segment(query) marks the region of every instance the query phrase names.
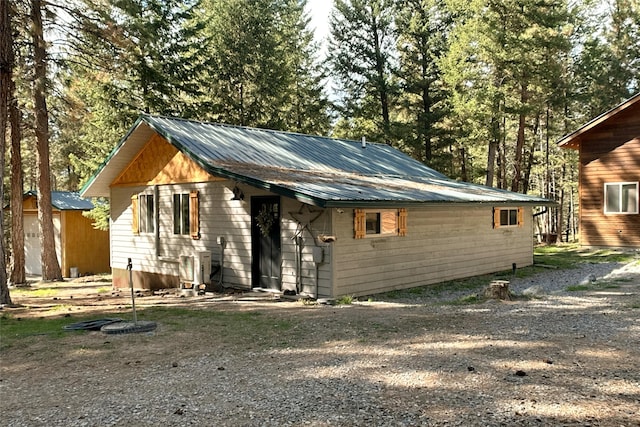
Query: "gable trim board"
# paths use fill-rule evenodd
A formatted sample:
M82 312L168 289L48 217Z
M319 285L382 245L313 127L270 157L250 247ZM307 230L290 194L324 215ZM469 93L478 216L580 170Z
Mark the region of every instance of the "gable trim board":
M513 263L523 267L533 261L532 206L555 204L546 199L451 180L385 144L367 144L365 149L360 142L143 115L113 151L107 160L82 191L84 195L111 197L111 262L116 286L126 286L126 259L132 257L137 276L149 274L138 282L150 288L179 285L179 257L206 251L221 268L224 285L247 289L252 288L252 231L251 200L256 197L280 196L279 213L281 260L279 267L281 290L292 290L313 296L330 298L345 294L362 295L510 268ZM354 216L357 209L391 209L397 210L397 233L354 239ZM154 180L165 167L161 162L141 162L140 151L148 150L147 157L169 151L165 145L170 145L204 170L208 179L197 173L179 180ZM172 194L198 194L199 237L173 235ZM157 226L154 233L131 233L135 222L132 201L141 193L155 193ZM523 226L494 228L494 207L522 208ZM140 171L151 163L154 169L124 180L125 170Z
M640 196L637 189L640 182L640 92L587 123L572 133L562 138L558 143L560 147L577 150L579 154L579 240L581 245L597 247L640 247L640 213L633 209L626 213L614 212L607 212L606 203L607 186L611 184L624 183L635 184L635 201L636 207ZM634 202L633 196L629 202Z

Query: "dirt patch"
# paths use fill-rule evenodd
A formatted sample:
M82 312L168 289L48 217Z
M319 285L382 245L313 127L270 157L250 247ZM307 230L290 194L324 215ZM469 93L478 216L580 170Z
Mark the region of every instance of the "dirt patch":
M139 294L135 301L144 319L158 322L158 329L150 334L107 336L98 332L72 333L61 338L35 335L1 351L0 382L3 425L240 425L244 426L283 425L545 425L640 426L640 274L634 270L617 279L615 286L588 286L576 292L466 305L387 299L342 306L307 305L262 294L211 295L183 298L176 294ZM108 283L66 282L57 286L43 285L39 297L14 295L14 301L25 306L0 311L15 317L67 317L70 323L85 315L130 317L130 292L112 292ZM187 323L165 306L194 310Z

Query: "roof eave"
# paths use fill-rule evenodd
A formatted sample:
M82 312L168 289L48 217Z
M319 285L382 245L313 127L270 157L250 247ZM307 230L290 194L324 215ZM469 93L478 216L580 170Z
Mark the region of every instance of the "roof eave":
M106 185L105 188L96 188L99 176L105 171L109 163L122 147L133 133L137 130L139 125L144 121L144 115L140 115L136 120L124 137L122 137L118 143L98 168L96 172L91 177L82 187L79 192L82 197L110 197L109 185Z
M330 208L356 208L360 207L383 208L414 207L418 207L430 205L442 205L471 206L485 205L492 206L558 206L557 202L551 200L539 201L448 201L404 201L382 200L328 200L323 207Z
M563 138L555 143L560 147L572 149L576 150L579 149L582 135L595 127L606 121L620 112L628 108L638 102L640 102L640 93L638 93L609 110L596 117L575 131L562 137Z

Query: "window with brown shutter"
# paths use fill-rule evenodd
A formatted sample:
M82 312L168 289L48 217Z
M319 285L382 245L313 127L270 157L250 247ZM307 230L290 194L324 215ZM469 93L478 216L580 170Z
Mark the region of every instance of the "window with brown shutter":
M365 237L366 233L366 215L364 209L354 209L354 235L355 239L361 239Z
M493 227L497 229L501 227L516 227L514 226L522 227L524 223L524 208L521 207L517 208L493 208Z
M520 207L518 209L517 217L517 221L518 227L523 227L524 223L524 208Z
M132 232L135 236L139 234L139 216L138 195L136 194L132 196L131 196L132 218Z
M398 235L401 236L406 236L407 232L407 210L404 208L402 208L398 210Z
M406 209L354 209L354 238L359 239L376 236L405 236L407 232L407 221L406 223L407 214Z
M200 239L199 214L199 191L190 191L190 201L189 206L190 214L189 212L190 222L189 220L190 228L190 234L192 239Z

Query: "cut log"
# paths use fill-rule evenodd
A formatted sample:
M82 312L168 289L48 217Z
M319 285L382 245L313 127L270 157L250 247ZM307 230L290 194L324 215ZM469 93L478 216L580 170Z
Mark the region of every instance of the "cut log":
M488 298L503 300L510 300L509 281L499 280L493 280L485 290L485 296Z

